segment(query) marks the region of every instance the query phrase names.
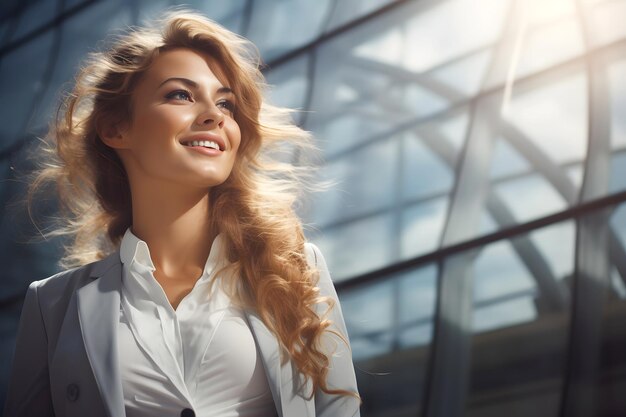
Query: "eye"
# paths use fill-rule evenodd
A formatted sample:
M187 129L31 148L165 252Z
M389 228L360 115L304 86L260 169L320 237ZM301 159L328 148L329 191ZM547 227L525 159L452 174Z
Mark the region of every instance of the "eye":
M217 103L217 106L221 108L226 110L228 113L233 114L235 110L235 103L229 100L222 100Z
M167 99L180 100L189 101L193 101L192 96L190 92L186 90L176 90L167 94L166 97Z

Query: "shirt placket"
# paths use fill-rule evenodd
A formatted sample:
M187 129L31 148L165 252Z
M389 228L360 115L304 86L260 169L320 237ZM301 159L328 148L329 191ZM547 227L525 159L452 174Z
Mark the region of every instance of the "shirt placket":
M139 265L135 265L140 272L140 277L147 285L146 292L149 300L156 305L156 310L161 330L161 344L166 350L163 354L158 356L162 359L156 362L184 398L192 405L191 397L185 383L181 364L183 360L182 342L180 335L180 331L174 310L171 306L163 289L152 275L152 272L147 268L143 268Z
M191 402L191 398L185 382L184 371L184 354L182 344L182 340L180 332L180 327L175 313L171 307L167 309L159 305L158 312L161 321L163 341L170 355L170 365L167 370L168 375L185 395L187 399Z
M197 395L198 381L197 376L202 363L202 359L210 348L211 343L230 304L230 300L219 288L219 283L216 283L210 297L205 284L196 289L193 299L188 300L189 304L181 313L184 319L180 326L186 329L183 333L188 339L184 347L186 364L186 380L188 389L193 396ZM193 343L188 343L193 339Z

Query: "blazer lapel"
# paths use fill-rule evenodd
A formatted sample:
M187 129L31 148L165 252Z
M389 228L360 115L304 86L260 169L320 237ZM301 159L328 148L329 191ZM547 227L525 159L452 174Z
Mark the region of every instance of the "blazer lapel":
M260 352L274 401L276 405L279 417L289 417L293 416L306 417L315 417L314 404L313 400L307 401L295 391L298 386L294 381L297 377L295 370L295 366L292 361L287 361L282 367L280 362L279 347L276 337L265 325L259 316L253 311L246 310L245 313L252 332ZM310 390L310 383L306 385L305 390ZM296 382L301 381L298 378Z
M284 411L284 407L282 402L281 389L280 360L277 340L254 311L245 310L245 314L250 328L260 353L271 391L277 410L279 417L286 417Z
M77 305L83 339L88 357L104 403L109 416L125 416L125 412L117 343L120 303L120 295L122 272L119 250L95 264L90 276L95 280L77 290Z

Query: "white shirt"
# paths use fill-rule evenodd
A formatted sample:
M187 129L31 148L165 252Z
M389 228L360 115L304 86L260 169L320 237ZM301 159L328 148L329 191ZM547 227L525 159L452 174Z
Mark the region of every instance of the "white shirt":
M213 273L227 262L223 253L222 234L215 238L202 274L189 294L182 299L175 311L171 305L163 289L153 276L154 267L147 244L134 235L128 227L121 243L120 255L123 266L123 276L118 333L118 342L125 407L127 417L183 416L212 417L265 417L277 415L261 358L243 312L232 304L217 281L210 294L207 285Z

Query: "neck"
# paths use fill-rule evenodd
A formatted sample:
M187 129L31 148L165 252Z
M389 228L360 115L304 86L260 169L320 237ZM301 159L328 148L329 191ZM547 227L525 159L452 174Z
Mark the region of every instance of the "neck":
M143 185L132 190L132 211L133 219L132 232L147 243L152 260L156 268L155 274L164 279L180 279L199 278L205 266L213 240L217 234L217 230L212 230L209 215L210 204L208 190L186 189L179 187L164 188L162 184L152 187Z

